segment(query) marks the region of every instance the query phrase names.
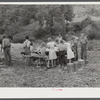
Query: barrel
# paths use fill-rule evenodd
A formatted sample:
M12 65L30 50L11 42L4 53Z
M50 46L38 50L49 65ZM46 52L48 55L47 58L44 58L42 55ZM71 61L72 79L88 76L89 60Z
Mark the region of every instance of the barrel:
M78 69L78 61L75 61L74 64L73 68L73 72L76 72Z
M85 65L85 61L82 59L80 59L78 60L79 64L78 62L78 67L79 69L83 67Z
M74 63L68 63L67 65L67 69L68 73L74 72L73 71Z

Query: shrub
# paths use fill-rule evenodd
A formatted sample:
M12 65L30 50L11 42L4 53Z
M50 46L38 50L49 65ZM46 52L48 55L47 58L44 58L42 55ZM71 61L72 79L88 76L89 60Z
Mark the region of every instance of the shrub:
M90 31L88 35L88 39L92 40L95 39L97 40L100 39L100 30L98 30L92 27L92 29Z
M89 33L88 35L88 39L92 40L95 39L96 35L95 33Z
M100 39L100 33L97 33L95 37L95 39L98 39L96 40Z
M79 22L74 24L73 25L75 33L76 32L78 32L82 30L81 23Z
M32 37L33 31L25 31L23 32L22 32L13 36L13 42L16 43L23 43L24 39L25 41L25 36L29 35L27 36L29 36L31 41L34 41L35 39L35 37L33 35Z
M81 31L82 30L89 25L93 23L93 22L90 17L88 17L83 20L84 21L78 22L73 24L74 28L74 31L77 32Z
M42 37L46 34L46 31L44 29L40 28L40 29L35 31L34 36L38 39Z
M56 32L55 28L46 27L45 29L41 28L35 31L34 33L34 37L36 37L38 39L42 38L49 35L53 35L54 37L55 34L55 30Z

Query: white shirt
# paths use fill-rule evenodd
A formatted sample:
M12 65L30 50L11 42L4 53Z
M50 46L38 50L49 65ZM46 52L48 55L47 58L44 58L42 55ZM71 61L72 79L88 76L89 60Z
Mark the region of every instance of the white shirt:
M27 39L26 39L23 44L23 47L30 47L31 42Z

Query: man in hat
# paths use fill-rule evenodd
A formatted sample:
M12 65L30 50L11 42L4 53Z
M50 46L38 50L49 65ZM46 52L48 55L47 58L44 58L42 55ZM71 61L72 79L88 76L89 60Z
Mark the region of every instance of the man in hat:
M5 35L4 34L2 42L2 46L4 53L5 64L7 65L11 65L12 61L11 60L11 52L10 54L11 47L11 43L9 38Z

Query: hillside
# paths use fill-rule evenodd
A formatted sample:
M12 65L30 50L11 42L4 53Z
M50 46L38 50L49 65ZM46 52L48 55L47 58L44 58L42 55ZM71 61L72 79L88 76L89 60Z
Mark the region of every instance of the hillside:
M96 16L94 17L99 17L100 15L100 6L98 5L75 5L73 6L75 17L78 18L83 17L87 15Z
M60 5L57 6L53 5L39 6L41 5L33 6L16 6L18 5L14 6L0 6L0 34L6 33L5 34L13 36L13 41L16 42L23 42L26 35L29 35L31 39L31 40L42 39L43 39L44 36L48 37L49 36L55 36L59 34L59 33L64 34L65 34L69 31L68 30L66 26L66 32L63 27L65 27L63 23L64 19L65 18L67 21L71 21L75 26L75 31L76 33L80 33L84 30L88 31L89 30L91 34L91 32L90 30L94 29L96 27L98 27L99 30L100 24L99 26L100 18L100 6L98 5L64 5L66 6ZM89 16L91 20L90 25L86 20ZM91 27L92 22L93 23L95 23L95 25ZM84 22L84 24L86 24L84 28L82 23ZM98 32L96 33L100 33L97 29ZM64 14L64 18L62 16ZM5 10L4 11L4 12L1 11ZM6 17L3 17L4 16Z
M22 42L25 40L25 36L28 36L26 35L30 36L31 39L34 40L34 35L36 30L38 30L40 26L39 27L39 22L37 21L35 22L30 24L24 27L23 27L21 32L14 35L13 38L14 42L19 42L17 41Z

